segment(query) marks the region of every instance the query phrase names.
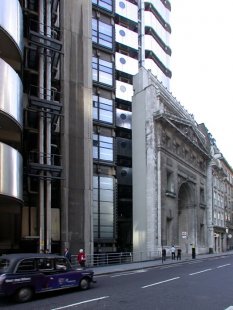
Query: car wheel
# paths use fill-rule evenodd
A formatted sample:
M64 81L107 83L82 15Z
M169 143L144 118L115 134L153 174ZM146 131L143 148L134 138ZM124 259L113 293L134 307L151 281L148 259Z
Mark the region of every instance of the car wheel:
M33 290L29 287L24 287L22 288L21 288L17 291L16 296L16 300L19 302L26 302L32 299L33 295Z
M80 285L79 286L81 290L86 290L90 288L90 280L87 278L83 278L82 280L81 278Z

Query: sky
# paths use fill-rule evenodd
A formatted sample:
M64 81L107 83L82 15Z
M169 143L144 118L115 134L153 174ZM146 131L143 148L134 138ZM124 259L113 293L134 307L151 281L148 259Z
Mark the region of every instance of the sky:
M189 113L194 115L195 120L199 123L204 123L215 140L220 151L233 169L233 68L233 0L170 0L172 8L170 16L170 22L172 30L170 45L172 49L171 65L172 75L170 90L172 94L185 108Z

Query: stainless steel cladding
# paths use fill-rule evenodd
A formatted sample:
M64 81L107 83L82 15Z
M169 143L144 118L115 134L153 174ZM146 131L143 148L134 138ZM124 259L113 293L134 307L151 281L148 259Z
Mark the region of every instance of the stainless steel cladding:
M138 73L138 60L137 60L133 58L120 53L115 53L115 63L116 69L122 72L129 73L127 74L134 75Z
M127 139L123 138L119 138L119 137L115 140L117 140L117 155L128 157L132 157L132 140Z
M0 160L1 164L0 175L0 195L3 195L15 198L21 200L22 200L23 196L22 191L23 193L22 186L22 157L20 153L18 151L11 147L5 144L0 142Z
M135 22L138 22L138 6L131 3L127 1L123 0L116 0L115 3L115 13L119 15Z
M116 109L116 126L124 128L131 129L132 127L132 112L119 109Z
M121 166L117 167L117 176L118 184L123 185L130 185L128 186L132 185L132 168L126 167L119 167Z
M23 90L22 83L17 73L4 61L0 57L0 86L1 84L0 91L0 115L3 111L7 116L7 114L22 126L23 122Z
M2 35L6 35L10 37L14 42L17 46L22 56L23 50L23 20L22 9L18 0L1 0L0 3L0 37L2 40ZM1 44L0 49L1 51L4 47L2 43L3 42L1 39Z

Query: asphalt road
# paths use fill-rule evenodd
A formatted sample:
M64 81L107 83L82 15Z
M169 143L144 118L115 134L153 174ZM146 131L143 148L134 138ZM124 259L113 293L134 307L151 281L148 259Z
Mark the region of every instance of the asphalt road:
M228 256L213 257L208 259L188 261L181 263L169 265L161 265L156 267L123 272L105 275L96 276L97 283L90 290L86 291L69 290L62 293L60 292L41 295L29 303L21 304L15 304L12 300L0 299L0 305L1 309L12 309L16 310L29 309L55 310L72 309L76 309L81 310L88 309L102 310L106 309L117 310L181 310L233 310L233 255Z

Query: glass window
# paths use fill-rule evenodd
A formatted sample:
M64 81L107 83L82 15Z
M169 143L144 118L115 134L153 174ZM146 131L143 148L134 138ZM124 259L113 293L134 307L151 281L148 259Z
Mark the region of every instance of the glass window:
M38 269L41 270L52 270L54 265L53 262L53 260L48 258L41 258L39 259L38 260Z
M112 100L97 96L94 95L93 98L93 119L112 124L113 122L113 102Z
M103 8L109 11L112 11L113 6L112 1L113 0L92 0L92 3L98 5L98 6Z
M10 261L7 259L0 259L0 271L1 273L8 272L10 264Z
M92 76L94 81L98 81L98 82L112 86L113 84L113 67L112 63L104 60L99 59L95 57L93 57L92 64Z
M108 137L95 134L93 134L93 158L96 159L108 161L113 161L113 139L112 137Z
M56 270L65 270L69 269L69 266L67 260L63 258L57 258L55 261L55 266Z
M95 238L113 238L114 230L114 204L113 200L114 194L114 181L113 177L105 177L93 176L93 188L96 194L92 196L94 200L93 203L93 213L94 235Z
M26 259L19 263L17 270L17 273L28 272L28 271L32 271L36 270L35 265L35 260L33 259Z
M111 49L113 44L112 45L113 37L113 29L112 25L107 24L101 21L94 19L92 19L92 41L96 43Z

